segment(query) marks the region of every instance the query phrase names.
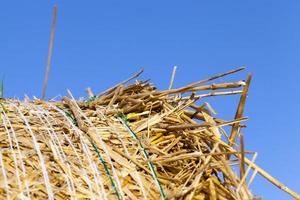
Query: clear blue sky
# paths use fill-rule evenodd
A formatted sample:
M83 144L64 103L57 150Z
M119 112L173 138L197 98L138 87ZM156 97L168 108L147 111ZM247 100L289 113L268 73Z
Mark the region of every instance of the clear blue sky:
M58 94L65 95L68 87L77 97L84 96L84 89L90 85L94 91L100 91L126 78L141 68L146 69L143 78L150 78L160 88L167 88L173 65L178 65L178 72L175 81L177 87L209 76L221 72L244 65L248 67L246 72L240 74L240 78L246 78L247 71L254 74L245 113L251 119L247 122L248 128L244 130L247 149L258 151L258 164L290 187L300 192L299 152L300 108L299 78L300 74L300 1L259 0L243 1L175 1L170 1L85 1L2 1L0 16L0 76L5 76L6 97L23 98L24 94L40 96L42 87L49 42L52 8L55 2L58 6L57 30L54 44L53 59L47 96L52 98ZM264 196L265 200L280 200L291 199L290 197L258 176L252 186L253 193ZM235 110L233 103L238 103L234 97L226 100L215 100L212 105L227 118L233 117Z

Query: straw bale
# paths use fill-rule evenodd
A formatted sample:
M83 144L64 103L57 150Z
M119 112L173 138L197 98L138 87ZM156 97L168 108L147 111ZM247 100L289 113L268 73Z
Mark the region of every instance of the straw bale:
M90 97L85 100L75 100L70 94L59 101L45 101L37 99L20 101L15 99L1 99L0 142L0 193L1 199L123 199L207 199L216 200L235 199L256 199L249 188L248 182L251 172L260 173L273 183L279 187L284 187L254 163L256 154L244 150L244 141L240 143L236 141L245 120L243 112L250 81L240 81L214 84L210 82L216 79L243 70L237 69L177 89L159 90L147 81L137 81L131 84L127 84L130 78L94 97L90 87L88 91ZM242 95L235 119L219 119L205 98L225 95ZM296 198L297 194L287 188L281 188ZM171 84L175 81L173 74Z

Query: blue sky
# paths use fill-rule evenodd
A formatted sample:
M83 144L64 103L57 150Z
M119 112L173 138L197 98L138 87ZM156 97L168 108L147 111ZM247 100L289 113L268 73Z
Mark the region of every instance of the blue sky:
M95 91L101 91L126 78L141 68L146 69L143 78L149 78L161 89L167 88L173 65L179 66L174 86L179 86L205 78L212 75L245 65L247 70L234 77L244 79L249 71L254 74L245 113L251 119L247 122L248 128L244 130L247 150L258 151L257 163L288 186L300 192L299 153L299 127L300 95L299 91L300 61L300 1L263 0L241 1L168 1L160 1L23 1L11 1L1 2L0 22L1 26L0 37L0 75L5 77L5 92L7 97L23 98L25 94L39 97L41 93L49 42L52 10L54 3L58 5L57 29L54 43L52 67L50 74L47 97L53 97L59 94L65 95L68 87L77 97L85 95L84 89L89 86ZM267 200L276 200L291 199L289 196L258 176L252 186L253 193L263 196ZM213 100L212 104L222 117L233 118L237 98L229 97ZM219 81L235 80L231 78Z

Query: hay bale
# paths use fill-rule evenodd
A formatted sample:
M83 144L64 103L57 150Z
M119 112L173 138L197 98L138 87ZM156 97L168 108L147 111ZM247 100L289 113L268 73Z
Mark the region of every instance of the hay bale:
M253 161L248 160L245 155L252 152L245 151L241 140L241 148L237 145L236 139L243 124L243 110L250 81L246 82L242 81L218 84L206 84L215 79L242 70L238 69L180 88L163 91L156 90L154 86L146 81L138 81L129 85L125 85L127 81L123 82L99 95L91 97L84 101L75 100L71 95L55 102L38 100L30 100L20 101L13 99L1 99L0 152L0 198L15 199L147 199L250 199L254 198L248 187L246 180L252 167L256 172L263 174ZM224 120L213 117L213 111L208 103L200 104L202 99L210 96L231 95L242 94L235 120ZM231 134L225 132L226 125ZM246 165L250 166L245 170Z

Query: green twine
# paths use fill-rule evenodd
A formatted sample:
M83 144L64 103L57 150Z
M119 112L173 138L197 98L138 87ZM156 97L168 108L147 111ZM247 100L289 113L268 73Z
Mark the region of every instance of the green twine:
M59 110L63 111L65 114L72 122L75 126L78 126L77 122L74 116L69 112L57 106L56 106Z
M154 168L153 164L150 159L148 154L142 143L135 132L130 128L127 122L128 122L128 120L126 116L122 113L118 113L118 118L125 127L130 133L133 138L138 141L138 143L143 154L148 163L148 165L152 173L153 179L154 179L156 183L159 188L162 199L164 200L166 199L166 195L161 185L158 177Z
M3 112L7 112L6 109L2 103L0 101L0 108L1 106L0 112L2 113ZM2 115L0 115L0 123L2 123Z
M122 199L121 198L114 181L111 175L105 162L100 153L98 148L93 139L89 136L88 137L95 151L96 152L99 159L102 164L104 169L106 173L109 178L110 181L113 188L113 190L114 190L118 200Z
M120 200L121 199L115 183L113 179L105 162L101 155L97 146L92 138L88 135L85 136L87 136L95 151L101 163L102 164L105 171L105 172L109 178L110 181L114 191L116 195L118 200ZM57 108L64 112L68 118L72 121L73 124L77 126L77 122L75 118L72 114L57 106Z
M83 102L88 103L89 103L97 99L99 97L95 95L88 98L88 99Z

